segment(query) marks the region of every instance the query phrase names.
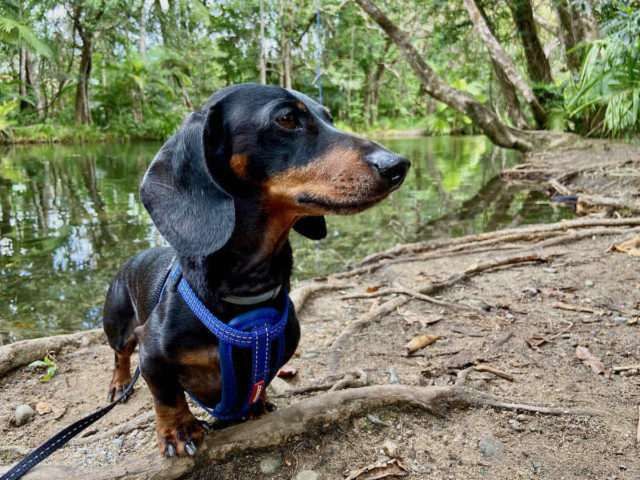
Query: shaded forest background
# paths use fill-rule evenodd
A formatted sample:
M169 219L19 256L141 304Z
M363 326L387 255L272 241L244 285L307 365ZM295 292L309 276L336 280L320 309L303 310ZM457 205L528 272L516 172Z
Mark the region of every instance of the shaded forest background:
M407 130L431 134L486 133L496 144L528 150L527 130L565 131L590 136L634 137L638 132L640 116L640 3L632 0L453 0L449 1L379 0L173 0L0 0L0 131L5 141L44 141L164 139L176 129L188 111L198 109L213 91L234 83L254 81L295 88L317 99L321 73L324 101L342 128L364 131Z

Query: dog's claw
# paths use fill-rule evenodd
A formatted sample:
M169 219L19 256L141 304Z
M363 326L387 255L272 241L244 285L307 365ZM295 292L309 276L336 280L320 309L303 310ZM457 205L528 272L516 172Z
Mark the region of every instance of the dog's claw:
M208 422L204 421L199 421L200 426L204 429L206 433L208 433L212 431L213 429L209 424Z
M114 394L113 392L109 392L108 395L108 401L109 403L113 402L114 398Z
M175 454L175 449L172 444L168 444L167 447L167 453L169 457L173 457Z
M189 441L191 442L185 444L185 449L187 453L191 456L193 456L197 453L197 449L193 441Z

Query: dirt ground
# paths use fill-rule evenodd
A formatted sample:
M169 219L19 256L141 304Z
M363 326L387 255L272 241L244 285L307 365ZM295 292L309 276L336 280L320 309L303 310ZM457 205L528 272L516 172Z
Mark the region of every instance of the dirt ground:
M346 278L332 277L324 282L343 286L312 295L299 314L303 334L297 354L289 365L299 372L290 380L278 380L271 390L271 400L281 408L324 391L301 394L299 388L333 383L352 370L364 371L369 384L450 385L467 374L465 387L494 395L504 401L567 410L555 415L509 408L451 408L437 414L404 405L369 410L337 424L321 425L279 447L235 453L217 462L199 462L191 479L294 479L301 470L313 470L323 479L344 479L348 473L397 454L411 479L640 479L639 395L640 387L640 257L610 250L610 246L640 236L640 221L633 226L596 227L579 236L560 228L556 237L538 234L487 244L481 238L458 251L443 244L404 255L382 255L376 269ZM55 358L60 370L49 382L39 382L45 372L22 367L0 378L0 465L9 465L67 425L105 405L113 358L104 340L62 350ZM156 451L151 395L141 378L132 397L44 462L85 469L87 479L95 469ZM441 305L411 295L386 292L386 288L404 288L414 292L491 261L534 256L537 261L517 262L471 274L432 293ZM369 316L374 309L399 297L408 300L390 313L375 318L347 338L341 356L336 356L335 341L350 325ZM37 414L23 426L13 424L15 408L23 403L47 413ZM418 335L440 335L436 341L407 357L405 345ZM576 356L583 346L595 357L592 368ZM122 433L113 430L137 418L139 422ZM273 463L272 474L264 474L264 464ZM365 298L342 298L355 293ZM499 374L482 370L487 365Z

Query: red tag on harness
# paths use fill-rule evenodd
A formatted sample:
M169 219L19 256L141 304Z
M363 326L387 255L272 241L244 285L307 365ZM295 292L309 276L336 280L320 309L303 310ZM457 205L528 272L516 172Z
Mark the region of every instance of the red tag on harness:
M254 384L253 387L249 401L250 404L254 403L257 401L261 394L263 390L264 386L264 380Z

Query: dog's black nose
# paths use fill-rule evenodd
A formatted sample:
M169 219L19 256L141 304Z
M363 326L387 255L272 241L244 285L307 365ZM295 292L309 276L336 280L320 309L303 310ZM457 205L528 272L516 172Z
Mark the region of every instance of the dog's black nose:
M411 165L411 163L404 157L387 150L382 147L378 147L365 156L366 162L374 168L382 178L387 181L391 188L399 186L404 179Z

